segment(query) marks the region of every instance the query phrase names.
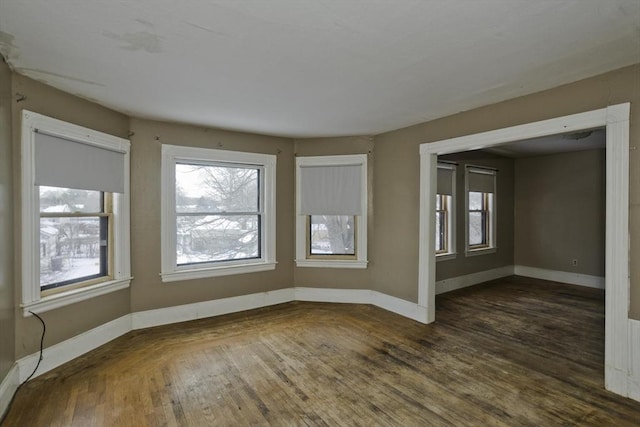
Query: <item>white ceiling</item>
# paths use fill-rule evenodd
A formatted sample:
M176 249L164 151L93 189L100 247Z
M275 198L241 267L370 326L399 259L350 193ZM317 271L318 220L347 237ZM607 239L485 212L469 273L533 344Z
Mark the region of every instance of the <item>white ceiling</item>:
M640 0L226 0L146 0L110 1L56 0L0 0L0 51L15 71L53 86L134 116L276 135L298 137L376 134L541 90L640 62Z

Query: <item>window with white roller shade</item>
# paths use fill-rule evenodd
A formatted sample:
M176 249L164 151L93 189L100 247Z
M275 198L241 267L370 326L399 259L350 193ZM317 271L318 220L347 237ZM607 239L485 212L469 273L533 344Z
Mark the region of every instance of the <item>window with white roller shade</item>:
M497 173L496 169L467 165L465 169L466 195L465 199L466 213L466 255L472 255L493 252L496 247L496 181Z
M87 142L80 142L70 139L46 133L40 130L35 130L34 140L35 185L44 185L48 186L119 193L124 193L125 151Z
M22 272L22 306L25 316L32 310L43 312L129 287L131 281L130 260L129 159L130 144L128 140L25 110L23 110L21 132L21 209L23 224L21 232L22 250L21 254Z
M367 189L367 155L346 155L344 156L327 156L297 157L296 162L296 198L297 202L296 231L296 266L301 267L363 268L367 265L366 231Z
M454 258L456 253L455 236L455 205L456 165L452 163L438 162L437 167L436 210L435 233L435 244L437 260L442 261L448 259Z
M362 164L357 165L317 166L304 166L300 168L300 213L307 215L361 215L362 211L361 197L362 191L361 184Z

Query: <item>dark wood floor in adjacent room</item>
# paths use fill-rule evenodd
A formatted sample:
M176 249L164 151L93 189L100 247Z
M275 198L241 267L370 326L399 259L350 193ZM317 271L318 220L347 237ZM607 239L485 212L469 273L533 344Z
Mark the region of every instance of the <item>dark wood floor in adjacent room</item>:
M437 322L426 326L371 306L295 302L264 309L133 332L29 382L19 391L5 426L183 426L306 425L315 426L360 425L364 426L487 425L549 425L639 426L640 403L606 392L603 387L604 291L519 278L509 278L438 296Z

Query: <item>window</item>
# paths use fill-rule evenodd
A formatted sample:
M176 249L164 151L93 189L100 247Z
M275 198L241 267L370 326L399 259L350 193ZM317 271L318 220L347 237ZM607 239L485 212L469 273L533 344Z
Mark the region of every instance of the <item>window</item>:
M275 156L270 155L167 145L162 146L162 281L172 281L275 269Z
M466 199L467 213L466 221L467 249L467 254L469 255L494 251L496 246L495 213L496 175L496 170L485 168L467 166L466 171L467 201Z
M367 155L346 155L337 156L298 157L296 162L297 204L296 266L303 267L366 268L367 262L366 239L366 181Z
M42 312L127 287L130 283L129 238L129 141L27 111L23 111L22 140L22 272L22 304L25 314L30 310Z
M436 214L435 240L436 258L439 261L454 258L456 254L455 245L455 179L456 165L449 163L438 163L437 175Z
M436 194L436 241L435 246L436 250L436 254L447 253L448 249L448 241L447 237L448 233L449 225L448 217L449 209L448 205L449 197L441 194Z
M40 223L40 287L43 292L80 283L105 281L111 277L112 257L108 243L113 219L111 206L112 194L99 191L81 190L66 188L39 186Z

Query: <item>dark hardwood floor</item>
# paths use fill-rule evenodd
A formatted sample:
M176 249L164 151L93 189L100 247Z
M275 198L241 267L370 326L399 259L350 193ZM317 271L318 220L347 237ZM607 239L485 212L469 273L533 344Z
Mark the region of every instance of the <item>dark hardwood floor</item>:
M384 426L468 425L537 426L572 425L615 426L640 426L640 403L606 392L603 387L604 291L519 278L509 278L437 296L437 322L426 326L371 306L339 304L291 303L264 309L133 332L29 382L19 391L5 426L201 426L290 425L331 426L341 425Z

